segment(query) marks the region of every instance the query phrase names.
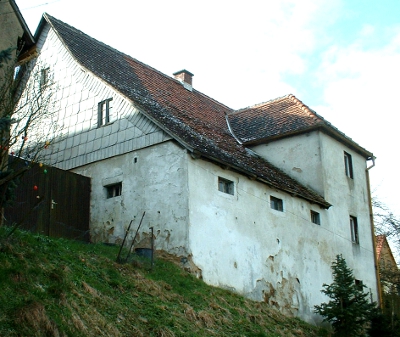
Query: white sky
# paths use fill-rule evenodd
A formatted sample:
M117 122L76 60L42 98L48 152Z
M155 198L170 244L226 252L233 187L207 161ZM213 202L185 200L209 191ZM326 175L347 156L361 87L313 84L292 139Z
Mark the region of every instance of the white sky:
M72 0L15 0L30 28L34 34L42 13L46 12L97 39L169 75L184 68L195 74L193 84L196 89L233 108L241 108L292 93L339 129L377 157L376 166L371 171L371 184L375 195L390 207L395 214L400 215L400 207L397 196L400 190L400 180L397 171L400 165L398 116L399 112L400 50L400 0L250 0L244 1L204 0L200 1L178 0L116 0L110 1Z

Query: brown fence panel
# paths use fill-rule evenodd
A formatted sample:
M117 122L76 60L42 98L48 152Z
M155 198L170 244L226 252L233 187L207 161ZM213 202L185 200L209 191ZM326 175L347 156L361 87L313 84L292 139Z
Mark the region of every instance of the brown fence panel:
M50 194L50 218L49 235L55 237L65 237L73 239L78 239L86 241L90 241L89 232L90 185L90 178L85 177L80 175L54 168L50 168L49 172L52 179L48 179Z
M16 199L13 205L5 209L5 221L7 225L21 223L21 228L32 231L37 232L54 237L61 237L86 241L90 242L89 228L91 179L71 172L51 167L42 166L36 164L21 177L15 192ZM22 161L18 165L25 165Z

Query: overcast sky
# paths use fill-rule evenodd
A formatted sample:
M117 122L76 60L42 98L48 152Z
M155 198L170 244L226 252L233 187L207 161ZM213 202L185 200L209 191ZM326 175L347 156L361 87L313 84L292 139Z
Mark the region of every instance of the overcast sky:
M273 99L291 93L377 157L376 166L371 169L371 184L375 195L389 206L395 214L400 215L400 206L398 196L400 189L399 117L400 63L400 0L248 0L244 1L204 0L200 1L178 0L115 0L109 1L71 0L15 0L33 34L43 11L120 50L168 75L185 68L194 74L193 84L196 89L232 108L242 108Z

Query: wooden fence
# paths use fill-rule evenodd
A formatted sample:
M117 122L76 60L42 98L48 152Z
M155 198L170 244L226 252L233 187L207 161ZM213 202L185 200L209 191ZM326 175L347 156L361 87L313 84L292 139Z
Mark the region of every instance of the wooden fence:
M89 225L90 209L91 179L71 172L58 169L54 167L42 166L36 163L32 168L27 171L21 178L16 190L16 199L12 206L5 208L5 224L10 226L17 223L21 223L20 228L40 233L53 237L61 237L86 241L90 241Z

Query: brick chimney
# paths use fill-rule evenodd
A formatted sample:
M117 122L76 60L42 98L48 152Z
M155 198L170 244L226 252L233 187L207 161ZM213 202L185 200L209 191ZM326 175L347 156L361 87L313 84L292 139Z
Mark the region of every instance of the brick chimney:
M194 75L188 71L184 69L177 72L173 73L174 77L183 84L183 85L187 90L192 91L192 78Z

